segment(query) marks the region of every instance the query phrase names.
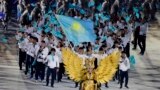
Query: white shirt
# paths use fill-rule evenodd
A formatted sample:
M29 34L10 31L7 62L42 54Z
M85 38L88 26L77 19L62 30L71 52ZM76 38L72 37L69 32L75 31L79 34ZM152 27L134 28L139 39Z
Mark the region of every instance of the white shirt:
M49 68L53 69L57 67L58 69L59 67L59 60L57 55L48 55L45 62L48 62L47 65Z
M132 34L132 31L128 31L127 35L126 33L124 37L121 37L123 46L126 47L128 42L129 43L130 43Z
M19 33L15 36L17 41L19 41L21 39L22 35L23 34Z
M124 29L124 27L123 23L118 21L117 24L119 28L120 29Z
M107 32L108 30L108 25L105 25L104 30L103 32Z
M126 57L125 59L121 58L119 66L119 69L123 71L128 71L126 70L130 69L130 63L128 58Z
M21 18L25 15L29 13L30 12L26 9L22 14Z
M38 27L42 27L44 25L45 19L43 17L39 23L38 22Z
M35 50L35 58L37 58L39 49L40 49L40 46L38 42L37 43L34 50Z
M113 47L114 43L114 42L112 38L113 37L108 37L107 42L107 46L111 48Z
M23 10L22 6L23 5L19 4L18 3L17 8L19 11L20 12L24 11Z
M6 1L2 1L1 4L1 8L0 6L1 12L6 13L7 11L7 2Z
M32 45L29 50L28 52L30 56L35 57L36 57L37 53L38 53L37 50L38 50L40 46L38 44L34 45L32 43Z
M0 7L0 12L2 12L3 7L2 2L1 0Z
M27 28L25 32L29 33L29 34L33 33L34 29L34 27L31 27Z
M48 37L46 37L43 39L48 47L49 43Z
M42 0L40 4L42 12L43 11L45 11L46 5L45 7L45 2L46 1Z
M112 53L112 52L116 50L112 48L109 48L106 52L108 55Z
M146 35L148 30L148 23L144 23L146 24L142 24L140 27L140 35Z
M24 40L21 41L19 38L18 43L19 50L20 49L22 49L24 45Z
M37 60L39 62L44 62L44 58L45 60L47 56L49 52L49 51L48 47L45 47L40 53L38 50L38 54L37 57L38 55Z
M105 54L92 54L92 55L93 58L97 58L98 61L102 59L108 55L104 53Z
M27 50L29 42L28 38L27 39L26 37L22 43L21 47L26 53L27 51Z
M76 53L81 59L82 57L83 63L84 66L85 64L86 55L82 54Z
M106 1L102 3L102 7L104 10L105 5L109 2Z
M59 48L56 48L56 56L58 56L59 63L60 63L64 62L62 60L62 54Z
M128 24L128 30L132 32L134 29L133 24Z

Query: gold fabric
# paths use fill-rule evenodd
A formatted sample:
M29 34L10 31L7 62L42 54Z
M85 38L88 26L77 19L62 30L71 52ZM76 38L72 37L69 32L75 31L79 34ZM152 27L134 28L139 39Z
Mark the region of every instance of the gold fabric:
M107 82L112 79L115 73L119 62L120 56L120 52L117 50L115 51L111 54L107 56L101 60L100 61L97 69L94 69L94 58L90 59L86 59L85 64L83 64L83 59L81 58L71 50L68 48L63 48L62 51L62 56L65 67L66 72L70 78L76 82L81 82L81 90L98 90L97 85L99 84L103 84Z

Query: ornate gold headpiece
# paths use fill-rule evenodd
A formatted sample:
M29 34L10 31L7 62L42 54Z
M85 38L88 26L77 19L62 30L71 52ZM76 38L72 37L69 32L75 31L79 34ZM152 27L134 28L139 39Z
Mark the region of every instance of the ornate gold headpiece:
M88 68L95 68L94 61L96 60L94 58L92 59L86 59L85 62L85 67Z

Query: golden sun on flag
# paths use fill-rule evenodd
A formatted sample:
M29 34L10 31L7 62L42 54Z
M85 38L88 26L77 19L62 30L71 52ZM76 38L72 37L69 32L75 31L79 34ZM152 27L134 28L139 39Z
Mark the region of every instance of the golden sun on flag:
M80 23L76 22L73 22L72 27L71 25L71 29L76 31L77 32L82 32L80 33L84 32L84 28L82 27Z
M73 22L72 27L71 27L73 30L80 31L81 25L77 22Z

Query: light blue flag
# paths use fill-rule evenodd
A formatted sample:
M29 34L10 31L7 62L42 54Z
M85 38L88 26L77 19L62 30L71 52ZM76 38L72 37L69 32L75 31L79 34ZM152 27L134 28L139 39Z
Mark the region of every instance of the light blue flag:
M136 13L136 17L139 18L140 18L140 17L139 13Z
M100 45L94 45L94 51L97 52L99 51Z
M45 19L49 17L50 19L50 15L46 14L44 16Z
M37 31L42 31L43 30L40 26L39 28L38 26Z
M103 10L102 9L102 5L100 5L102 4L98 5L96 9L99 11Z
M63 37L60 31L51 30L53 31L51 31L52 35L53 35L57 37L62 39Z
M110 20L110 16L108 15L104 16L104 14L99 14L99 15L103 21Z
M126 16L125 18L126 22L129 22L131 18L131 16Z
M115 32L116 28L112 25L113 26L109 26L109 30L112 30L110 31Z
M20 27L19 30L19 31L23 31L21 32L25 31L24 27Z
M136 13L140 12L139 11L139 9L135 7L134 6L133 11Z
M3 43L7 43L9 41L5 38L7 37L2 37L1 39Z
M99 14L95 14L95 18L97 22L99 19Z
M55 25L58 25L58 22L54 16L51 16L50 21L52 23Z
M136 63L135 58L132 54L129 58L130 62L130 63L134 65Z
M88 3L88 7L91 7L95 5L95 3L96 2L92 1Z
M52 14L53 13L51 9L50 11L49 9L48 14Z
M94 28L93 23L92 21L89 21L77 19L74 18L61 15L56 15L57 19L60 24L60 25L62 28L68 40L74 43L74 45L77 45L83 42L95 42L96 36L94 32Z
M76 8L76 5L74 4L69 3L69 8L74 9L72 8Z
M49 27L44 30L46 33L47 33L51 31L51 28Z
M33 27L37 28L37 22L35 20L32 25L33 25Z
M80 13L83 14L87 13L84 11L86 10L81 9L80 8Z
M35 7L37 5L33 3L29 4L33 7Z
M46 28L48 28L50 24L50 22L48 22L43 26Z
M102 36L101 39L103 41L107 40L107 36Z
M134 56L132 55L129 57L131 69L134 70L135 68L136 61Z

